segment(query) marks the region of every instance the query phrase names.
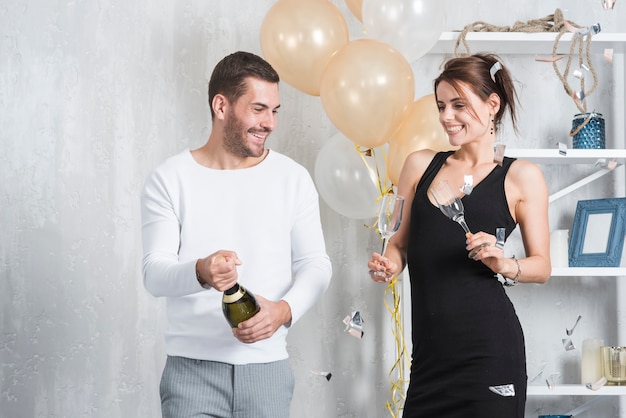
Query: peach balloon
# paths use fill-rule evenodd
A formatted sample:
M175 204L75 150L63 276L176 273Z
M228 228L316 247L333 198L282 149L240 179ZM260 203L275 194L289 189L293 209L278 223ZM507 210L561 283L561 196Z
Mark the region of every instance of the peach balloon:
M450 145L447 134L439 122L439 113L434 93L418 99L411 104L406 115L399 128L390 138L387 165L387 174L390 180L394 185L398 185L399 176L406 157L412 152L423 149L431 149L437 151L449 150L458 148Z
M349 33L346 21L338 8L328 1L290 1L282 0L273 5L261 23L260 39L261 47L264 57L276 70L283 80L297 89L310 95L319 96L322 75L332 55L349 42Z
M387 44L373 39L358 39L349 43L333 55L322 77L320 96L324 110L335 126L349 139L362 147L373 148L384 144L398 127L414 97L414 79L411 67L402 54Z
M363 0L345 0L345 2L352 13L358 20L362 22L363 21L362 14L362 8Z

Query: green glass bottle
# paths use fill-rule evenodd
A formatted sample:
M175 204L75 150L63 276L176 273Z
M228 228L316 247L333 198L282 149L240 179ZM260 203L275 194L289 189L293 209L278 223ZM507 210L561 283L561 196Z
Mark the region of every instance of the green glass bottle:
M232 328L236 328L238 324L245 321L255 315L260 309L260 307L254 295L248 291L242 286L237 283L231 288L223 292L222 307L224 315L226 319Z

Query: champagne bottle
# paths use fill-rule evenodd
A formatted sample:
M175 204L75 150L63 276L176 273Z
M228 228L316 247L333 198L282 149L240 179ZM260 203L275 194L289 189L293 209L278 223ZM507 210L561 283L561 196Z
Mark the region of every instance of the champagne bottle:
M242 286L236 283L233 287L223 292L222 307L224 315L226 319L232 328L236 328L240 322L243 322L255 315L260 309L260 307L254 295L248 291Z

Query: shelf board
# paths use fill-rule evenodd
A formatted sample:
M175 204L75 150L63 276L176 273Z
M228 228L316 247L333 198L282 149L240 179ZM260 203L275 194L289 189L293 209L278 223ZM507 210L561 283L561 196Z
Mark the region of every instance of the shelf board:
M619 163L623 163L626 159L626 149L566 149L566 155L561 155L558 149L510 149L506 148L505 155L509 157L525 159L538 163L549 164L595 164L599 160L603 160L607 163L612 160L616 160Z
M593 173L573 184L549 196L550 203L570 193L575 190L588 184L607 174L611 173L614 168L621 166L626 162L626 150L622 149L568 149L563 156L558 149L508 149L504 152L506 156L522 159L534 162L538 164L582 164L593 165L597 168ZM614 160L615 164L611 166L609 163L613 162Z
M528 33L524 32L468 32L465 39L468 43L472 53L481 52L492 52L500 54L536 54L544 56L551 56L557 33L553 32ZM604 53L604 49L613 49L614 53L624 53L626 49L626 33L606 33L600 32L592 37L591 48L593 53ZM443 32L438 41L428 53L453 54L456 41L461 32ZM557 54L568 54L574 33L566 33L560 38ZM459 46L460 51L465 52L463 45Z
M564 268L553 268L551 276L554 277L583 277L587 276L604 277L613 277L626 276L626 268L622 267L566 267Z
M527 389L527 395L530 396L617 396L626 395L626 386L612 386L606 385L595 391L592 390L583 385L567 384L562 384L560 385L556 385L551 389L546 385L529 385Z

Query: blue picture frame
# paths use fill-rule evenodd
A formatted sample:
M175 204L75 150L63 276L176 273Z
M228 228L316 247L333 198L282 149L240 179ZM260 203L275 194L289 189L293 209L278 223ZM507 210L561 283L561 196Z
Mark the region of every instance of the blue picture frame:
M619 267L621 259L626 230L626 198L609 198L605 199L582 200L578 201L574 219L568 254L570 267Z

